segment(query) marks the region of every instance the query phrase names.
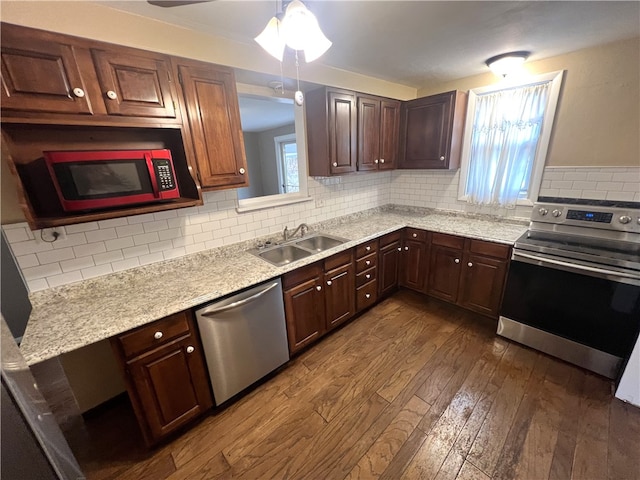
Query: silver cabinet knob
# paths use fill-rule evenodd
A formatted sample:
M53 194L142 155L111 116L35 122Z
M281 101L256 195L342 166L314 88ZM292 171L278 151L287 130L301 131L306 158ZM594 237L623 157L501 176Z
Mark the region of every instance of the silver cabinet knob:
M622 215L624 216L620 216L619 221L619 222L623 224L627 224L631 222L632 218L631 217L627 215Z
M245 174L246 170L244 168L240 168L239 171L240 174L243 175Z
M400 247L398 247L397 250L400 251L403 249Z
M412 236L413 238L417 238L417 233L413 233Z
M154 333L154 338L157 339L157 340L162 338L163 337L163 333L160 331L158 331Z
M338 166L337 162L333 162L333 165L332 163L333 167L337 167Z
M473 265L473 263L471 262L469 262L467 263L468 267L472 267Z
M409 249L408 245L407 247L406 245L404 248L405 251L408 251Z
M383 164L385 163L385 160L384 159L380 159L380 163Z
M370 279L371 277L371 275L370 274L366 274L365 277L366 279Z
M322 289L322 286L316 286L316 290L319 291L323 290Z
M440 156L439 159L440 161L444 161L445 160L445 156Z
M457 258L453 261L457 264L461 263L460 262L460 259Z
M195 349L193 346L189 346L186 348L186 352L189 354L193 353Z
M379 162L378 158L377 160L376 158L374 161L375 164L378 164Z
M365 250L368 251L372 250L371 249L371 246L366 246Z
M367 298L368 300L371 296L371 294L367 293L365 295L366 300Z
M368 260L364 262L366 263L365 264L368 266L372 263L370 262L372 261Z
M112 100L116 100L117 99L117 95L115 91L110 90L106 92L107 97Z
M73 89L73 93L76 97L81 98L85 97L85 93L83 89L79 88L75 88Z
M329 280L326 282L328 286L331 286L332 285L332 281L330 280Z

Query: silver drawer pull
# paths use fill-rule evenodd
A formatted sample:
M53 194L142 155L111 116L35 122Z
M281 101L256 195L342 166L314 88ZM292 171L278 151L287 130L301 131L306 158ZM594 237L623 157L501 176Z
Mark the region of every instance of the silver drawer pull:
M406 246L404 247L405 251L408 251L410 249L408 248L410 247Z
M110 99L112 100L116 100L117 99L117 95L115 91L111 90L110 90L106 92L106 96Z
M193 353L195 350L196 349L192 346L188 346L186 349L186 352L189 354Z
M370 262L372 261L368 260L364 262L366 263L365 264L368 266L372 263Z
M446 160L445 159L445 157L444 156L440 156L439 160L442 161Z
M383 164L385 163L385 160L384 159L380 159L380 163Z
M332 163L333 167L337 167L338 166L337 162L333 162L333 165Z
M75 88L73 89L73 93L76 97L81 98L85 97L85 93L83 89L79 88Z
M365 295L366 300L367 298L368 300L371 296L371 294L367 293Z
M244 168L240 168L239 171L240 174L243 175L245 174L246 170Z
M403 249L400 247L398 247L397 250L400 251Z
M376 158L374 161L375 164L378 164L379 162L378 158L377 160Z
M472 262L468 262L468 267L472 267L473 265L473 263Z
M370 251L371 249L371 247L370 246L366 246L366 251Z
M453 261L457 264L461 263L460 262L460 259L457 258Z
M154 338L157 339L157 340L162 338L163 337L163 333L160 331L158 331L154 333Z
M370 279L371 277L371 275L369 274L367 274L365 275L366 279Z
M316 286L316 290L319 291L323 290L322 289L322 286Z
M413 233L412 236L413 238L417 238L417 233Z
M331 286L332 285L332 281L330 280L329 280L326 282L328 286Z

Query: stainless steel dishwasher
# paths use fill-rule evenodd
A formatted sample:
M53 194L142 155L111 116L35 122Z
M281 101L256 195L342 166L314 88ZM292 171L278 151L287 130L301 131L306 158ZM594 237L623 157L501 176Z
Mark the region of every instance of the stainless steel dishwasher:
M215 404L219 405L288 361L289 357L281 280L276 279L261 284L240 293L206 305L195 311L212 386Z

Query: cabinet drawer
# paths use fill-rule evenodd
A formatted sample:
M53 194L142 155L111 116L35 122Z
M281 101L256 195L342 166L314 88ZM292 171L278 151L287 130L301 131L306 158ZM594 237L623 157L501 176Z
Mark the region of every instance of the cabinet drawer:
M427 239L427 234L428 232L424 230L407 227L405 231L405 237L406 239L410 239L418 241L426 241Z
M356 287L358 288L365 284L369 282L377 279L377 268L373 267L360 273L356 275Z
M139 354L149 349L163 344L182 335L189 333L190 329L187 312L180 312L117 337L117 340L121 346L125 357L130 358Z
M378 241L376 238L375 240L364 243L356 247L356 259L360 259L372 253L377 252L378 248Z
M283 276L283 289L286 290L302 283L321 276L323 272L322 262L317 262L307 266L299 268L291 272L287 273Z
M368 255L364 257L357 260L356 263L356 274L361 273L370 268L377 266L377 252Z
M325 271L331 270L348 264L353 262L353 254L352 249L349 249L331 256L324 260L324 267Z
M398 231L387 234L379 238L379 248L381 249L392 243L400 241L401 233L400 229Z
M372 281L360 287L356 291L356 307L358 311L360 311L376 303L377 301L377 280Z
M463 249L465 240L465 238L452 235L437 233L433 233L431 241L432 245L438 245L452 248L457 249Z
M469 250L472 253L484 255L499 258L505 259L509 258L510 248L508 245L478 240L471 240Z

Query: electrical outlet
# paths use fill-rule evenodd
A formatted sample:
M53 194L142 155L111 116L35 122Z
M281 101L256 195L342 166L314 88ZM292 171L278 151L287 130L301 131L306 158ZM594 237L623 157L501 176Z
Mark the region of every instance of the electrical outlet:
M320 208L324 207L325 204L324 199L318 198L317 198L315 202L315 206L316 208Z

